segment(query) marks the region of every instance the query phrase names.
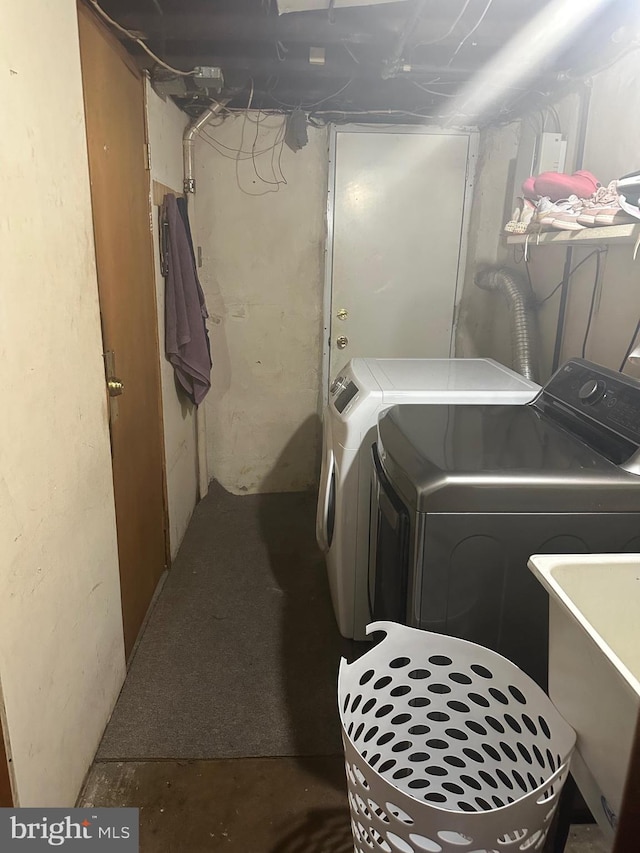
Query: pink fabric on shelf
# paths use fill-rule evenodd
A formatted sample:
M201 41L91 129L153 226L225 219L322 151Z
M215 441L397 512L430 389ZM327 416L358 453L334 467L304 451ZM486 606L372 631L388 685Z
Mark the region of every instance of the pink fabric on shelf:
M528 178L523 182L522 187L522 192L524 197L531 200L536 200L539 196L535 189L535 177L534 176Z
M590 198L600 186L598 179L591 173L585 170L580 170L571 175L554 172L545 172L535 178L534 185L536 195L545 196L555 202L573 195L583 198Z

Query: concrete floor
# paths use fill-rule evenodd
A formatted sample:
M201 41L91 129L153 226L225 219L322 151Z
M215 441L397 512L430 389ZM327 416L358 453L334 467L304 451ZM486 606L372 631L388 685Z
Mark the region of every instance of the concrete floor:
M323 568L317 588L309 586L315 564L321 568L313 537L313 500L308 496L276 495L264 499L234 498L215 490L198 508L179 557L152 616L135 659L114 718L118 726L92 769L78 805L90 807L130 806L140 808L140 853L353 853L340 737L327 741L326 730L337 726L334 662L326 673L320 665L339 640L330 607ZM218 580L233 561L256 568L256 560L266 560L273 571L272 585L286 591L287 607L266 604L258 615L244 621L237 597L240 587L238 578L226 588ZM220 709L220 697L232 682L241 689L250 676L257 651L264 651L269 630L282 637L282 666L277 655L262 654L261 664L269 676L264 694L281 696L284 712L273 715L242 689L243 701L226 702L235 717ZM214 633L200 631L201 644L191 641L198 655L184 654L176 663L171 655L185 630L193 637L202 621L192 617L199 598L207 601L204 623L210 623L209 602L215 599L217 609L229 615L240 614L237 626L228 618L225 630L238 633L226 656L219 655L222 640ZM608 853L595 826L575 827L565 853ZM238 749L233 755L251 755L257 748L274 757L223 757L215 740L201 744L201 735L217 725L223 729L219 741L233 729ZM221 551L221 536L202 536L197 532L219 523L233 532L234 519L242 532L232 535L233 555ZM212 682L196 667L222 659L221 684ZM163 611L181 614L178 603L187 615L161 625ZM212 571L207 589L202 588L197 571ZM315 680L309 676L309 654L322 674ZM310 716L308 703L327 706L320 716ZM138 684L154 686L135 702ZM242 594L246 602L259 594L252 588ZM255 540L268 542L262 553ZM250 653L246 660L240 655L244 645Z
M345 788L343 759L337 756L310 758L231 759L218 761L101 762L94 766L79 805L89 807L137 806L140 810L140 853L284 853L353 853ZM596 825L574 826L565 853L610 853Z

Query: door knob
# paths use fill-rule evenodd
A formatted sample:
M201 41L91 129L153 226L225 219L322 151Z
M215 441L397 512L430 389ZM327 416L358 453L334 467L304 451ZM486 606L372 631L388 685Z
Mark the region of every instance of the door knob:
M120 396L124 391L125 387L122 381L114 377L108 379L107 383L109 396L114 397Z
M347 347L348 343L348 338L345 336L341 336L337 338L336 342L338 349L343 349Z

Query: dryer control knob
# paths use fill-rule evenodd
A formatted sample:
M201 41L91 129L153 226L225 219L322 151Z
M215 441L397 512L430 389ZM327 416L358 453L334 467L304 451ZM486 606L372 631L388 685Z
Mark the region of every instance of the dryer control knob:
M592 379L583 384L578 393L578 395L581 401L586 404L593 404L599 401L604 396L606 389L605 383L601 380Z
M335 395L342 391L346 387L347 383L347 377L340 375L335 378L330 387L330 393Z

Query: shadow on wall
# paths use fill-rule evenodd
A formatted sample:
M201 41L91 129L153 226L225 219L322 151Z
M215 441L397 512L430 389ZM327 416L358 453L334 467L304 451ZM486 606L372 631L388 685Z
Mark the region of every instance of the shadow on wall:
M288 834L268 853L352 853L354 846L350 825L349 811L346 806L345 809L322 809L309 812L306 817L296 822L293 826L288 828Z
M293 434L268 475L263 479L260 485L260 492L265 494L291 491L291 483L300 480L298 472L308 470L310 454L314 455L314 474L310 489L316 490L319 479L322 423L318 415L308 416Z
M340 636L333 614L324 560L315 542L315 511L318 492L314 491L283 494L277 503L267 500L261 501L259 510L262 535L267 546L272 573L283 593L283 604L280 631L280 653L282 657L286 711L294 747L293 753L308 772L320 777L331 786L336 787L335 777L328 776L318 769L317 762L307 761L314 755L342 755L342 747L337 706L337 676L340 657L353 658L355 645ZM306 421L288 443L265 486L279 484L281 474L302 451L308 452L307 446L320 428L320 419L315 415ZM283 524L282 513L286 513L286 524Z
M195 415L195 411L196 407L187 395L183 387L180 383L174 370L173 375L174 384L176 391L176 395L180 405L182 419L184 420L191 415Z

